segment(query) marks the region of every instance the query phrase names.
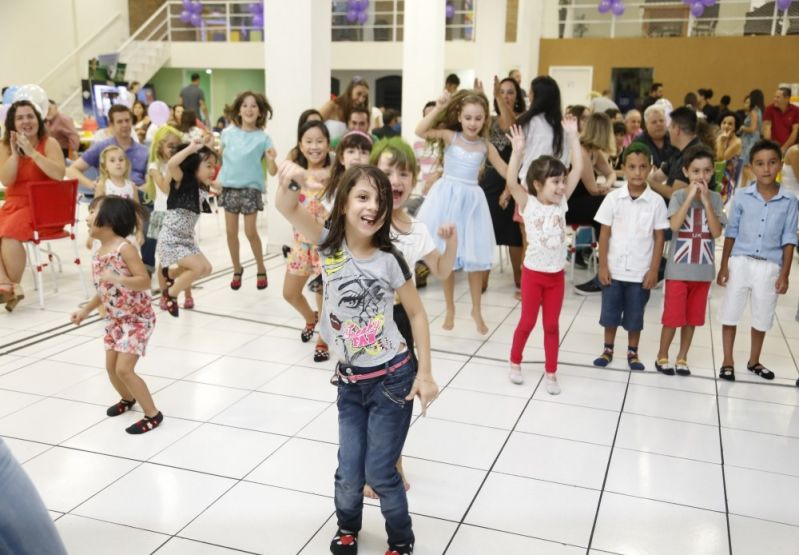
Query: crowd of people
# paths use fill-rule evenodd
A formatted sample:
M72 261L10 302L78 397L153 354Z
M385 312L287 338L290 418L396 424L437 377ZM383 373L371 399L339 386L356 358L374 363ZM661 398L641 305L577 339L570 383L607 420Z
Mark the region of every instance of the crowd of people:
M719 378L735 380L733 345L741 316L751 299L751 347L746 369L767 380L775 376L760 360L765 333L772 327L778 295L785 294L797 239L799 109L789 103L790 92L780 88L767 108L761 90L749 93L742 114L731 111L729 99L713 107L711 90L703 89L675 109L664 98L663 85L656 82L638 107L622 113L607 95L597 95L588 106L562 107L557 81L539 75L525 92L517 69L503 79L493 78L493 114L480 80L463 90L456 75L448 77L443 95L424 106L415 129L420 141L411 146L397 135L395 112L376 126L369 108L369 84L357 78L335 100L300 114L296 142L281 162L266 128L274 110L262 93L243 91L229 104L218 139L208 128L208 113L196 74L166 125L154 126L140 100L108 110L108 135L67 165L76 148L72 137L57 141L57 109L44 114L31 101L17 101L8 109L0 152L0 178L7 198L0 211L0 297L10 313L25 296L20 284L33 223L25 185L36 180L76 178L92 197L87 221L93 252L92 274L97 294L70 318L78 326L97 308L105 315L106 369L120 400L106 410L109 417L120 415L139 403L145 415L125 430L131 434L146 434L165 422L136 366L156 325L151 275L157 275L159 309L173 317L195 306L191 284L212 271L194 229L212 196L223 206L232 271L230 289L241 289L240 221L256 264L256 289L268 289L263 245L255 223L264 206L266 174L277 177L276 207L294 228L293 243L284 247L287 262L282 296L307 322L298 335L303 343L315 338L314 361L336 360L340 447L334 492L338 529L329 547L333 554L356 554L365 495L380 498L391 554L410 555L415 543L400 460L415 397L425 410L439 393L431 365L429 320L417 291L431 275L442 281L446 310L442 328L452 330L455 318L454 271L467 274L473 323L479 335L489 333L480 306L498 245L507 246L522 310L508 357L508 378L523 384L522 352L541 311L545 357L545 390L553 396L562 392L558 379L559 317L565 294L567 255L578 268L596 255L598 275L575 288L579 294L600 294L604 342L594 365L602 368L613 360L618 327L627 331L626 361L631 371L645 370L638 348L650 291L665 281L660 348L653 367L664 375L690 375L688 356L695 327L704 325L711 282L725 287L721 311L724 359ZM590 227L599 249L569 251L569 228ZM679 348L675 360L668 353L679 328ZM724 234L721 260L716 265L715 242ZM305 296L305 288L314 295L314 309Z

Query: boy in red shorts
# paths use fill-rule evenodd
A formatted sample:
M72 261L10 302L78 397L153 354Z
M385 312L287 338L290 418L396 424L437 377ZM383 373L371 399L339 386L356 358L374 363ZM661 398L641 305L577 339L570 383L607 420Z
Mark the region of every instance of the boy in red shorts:
M715 239L722 234L722 225L726 223L721 196L716 192L708 189L714 170L713 152L705 146L697 145L687 149L683 155L684 172L690 185L673 193L668 208L668 214L673 235L667 260L660 346L655 365L657 371L667 375L691 375L686 359L696 326L704 326L709 288L715 276ZM681 331L679 352L674 367L670 364L668 352L678 327Z

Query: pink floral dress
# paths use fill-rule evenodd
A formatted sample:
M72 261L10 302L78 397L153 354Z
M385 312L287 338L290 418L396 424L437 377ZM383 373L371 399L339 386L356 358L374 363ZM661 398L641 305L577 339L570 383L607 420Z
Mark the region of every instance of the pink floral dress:
M155 316L149 291L135 291L123 286L101 281L100 276L109 269L120 275L132 276L123 259L119 249L126 243L121 243L115 251L104 254L96 253L92 261L92 277L99 297L107 312L104 342L105 349L123 353L133 354L141 356L145 354L147 342L155 326Z
M287 261L287 270L289 274L301 276L318 276L321 271L320 259L316 245L311 243L301 234L293 229L293 245ZM323 224L329 215L322 200L324 183L309 177L307 186L303 187L299 196L299 202L318 223Z

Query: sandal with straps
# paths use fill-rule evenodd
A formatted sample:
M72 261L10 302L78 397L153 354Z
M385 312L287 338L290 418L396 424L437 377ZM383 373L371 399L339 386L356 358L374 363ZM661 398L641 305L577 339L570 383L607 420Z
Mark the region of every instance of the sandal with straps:
M12 312L16 307L20 301L24 299L24 293L21 286L18 284L12 284L12 296L5 303L5 308L8 313Z
M729 381L735 381L735 374L733 366L722 366L719 370L719 378Z
M747 369L757 375L767 380L773 380L775 376L773 372L762 365L762 364L758 362L753 364L747 364Z
M605 367L612 361L613 357L613 349L605 348L600 356L593 361L593 365L599 367Z
M154 429L160 425L163 421L163 414L159 411L154 417L145 417L128 427L125 431L129 434L137 435L145 433Z
M166 311L173 317L179 317L179 307L178 302L176 297L169 296L168 292L170 287L167 287L162 294L161 300L161 304L166 307Z
M230 283L230 288L233 290L240 290L242 283L243 267L237 272L233 272L233 278Z
M327 344L320 343L316 345L314 353L314 362L320 363L321 362L325 362L330 359L330 355Z
M129 410L135 405L136 401L135 399L130 400L122 399L117 403L106 410L106 415L112 417L120 415Z
M627 356L628 366L630 370L637 371L645 371L645 365L641 361L638 355L637 351L628 351Z
M264 273L257 273L256 276L257 277L256 284L257 289L260 290L266 289L268 286L268 280L267 275L264 271Z
M307 322L305 328L301 332L301 339L303 343L307 343L313 338L316 326L318 322L318 313L314 312L315 320L312 322Z

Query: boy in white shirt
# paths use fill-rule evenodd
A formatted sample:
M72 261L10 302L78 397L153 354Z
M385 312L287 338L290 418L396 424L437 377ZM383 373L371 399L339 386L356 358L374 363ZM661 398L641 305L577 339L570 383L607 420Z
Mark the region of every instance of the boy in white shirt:
M612 361L617 328L621 325L628 333L627 363L631 370L645 370L644 364L638 358L638 345L643 323L644 310L652 288L656 285L660 261L663 253L665 237L664 229L669 228L666 206L661 196L651 190L645 181L651 170L651 153L645 145L633 142L624 153L623 167L628 186L608 192L594 219L602 225L599 243L599 280L603 288L600 323L604 328L604 351L594 362L594 366L605 367Z

